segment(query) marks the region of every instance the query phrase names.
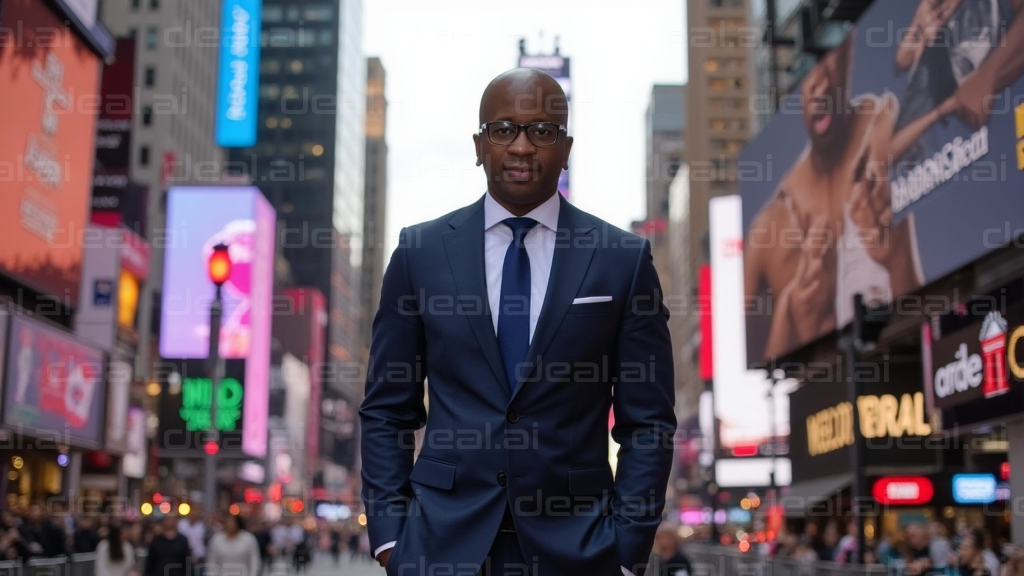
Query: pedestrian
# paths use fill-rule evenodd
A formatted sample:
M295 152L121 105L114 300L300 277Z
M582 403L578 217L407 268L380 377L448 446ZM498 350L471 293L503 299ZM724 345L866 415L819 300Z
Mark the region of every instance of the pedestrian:
M933 569L940 570L948 566L950 560L953 555L953 549L948 536L948 531L945 525L938 521L932 521L928 525L930 539L929 544L929 551Z
M484 168L488 191L475 203L431 222L404 229L383 280L379 309L375 318L361 419L362 487L372 553L381 565L395 563L409 574L477 565L486 574L528 570L535 576L570 574L618 576L644 570L664 508L675 426L672 350L665 308L648 241L618 229L573 206L558 193L559 175L568 165L573 138L567 135L568 101L557 80L542 72L521 68L499 75L483 90L475 139L476 163ZM608 462L609 411L614 413L613 438L621 445L615 477ZM426 423L425 440L414 465L414 445L406 440ZM426 379L430 415L428 420L424 400Z
M95 551L101 539L99 533L95 528L93 518L89 516L81 516L78 521L72 540L72 551L77 554L82 553L89 553Z
M65 531L54 521L46 516L45 509L41 503L33 503L29 507L25 521L18 527L28 553L32 557L52 557L67 555Z
M693 573L690 561L686 555L681 550L678 532L678 528L674 524L664 523L658 530L655 536L652 556L646 574L653 576L689 576Z
M95 574L103 576L128 576L134 572L136 560L134 550L130 542L124 539L121 525L113 524L108 528L106 538L98 543L95 552Z
M193 559L188 540L178 532L178 519L172 515L163 516L160 532L153 537L149 547L144 574L144 576L192 576Z
M223 530L212 537L208 547L207 570L218 576L255 576L260 573L261 559L259 545L255 536L246 530L242 518L236 515L230 515L225 518Z
M192 553L193 563L193 575L202 576L207 552L207 535L208 529L202 518L202 509L198 506L190 508L188 515L181 518L178 522L177 531L187 539Z

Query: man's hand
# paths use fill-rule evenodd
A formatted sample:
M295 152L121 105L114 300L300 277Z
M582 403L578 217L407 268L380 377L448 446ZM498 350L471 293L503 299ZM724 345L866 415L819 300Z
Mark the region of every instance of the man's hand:
M382 568L386 568L388 564L394 548L390 548L380 553L377 557L377 561Z

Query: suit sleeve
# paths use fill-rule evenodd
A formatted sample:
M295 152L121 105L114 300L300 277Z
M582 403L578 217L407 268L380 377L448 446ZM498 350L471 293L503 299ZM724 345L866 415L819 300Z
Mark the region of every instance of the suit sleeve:
M611 435L620 446L612 506L621 565L639 574L648 561L656 531L661 522L673 454L672 444L676 423L674 408L674 378L671 339L668 328L668 312L663 303L660 285L654 266L649 242L644 239L617 339L613 407L615 422Z
M384 276L379 309L374 319L364 399L360 409L361 428L362 492L366 510L371 551L399 537L406 515L410 512L413 494L409 478L413 465L414 447L413 432L424 425L426 417L424 402L425 348L424 328L417 298L410 279L408 264L411 234L403 228L398 247L393 254Z

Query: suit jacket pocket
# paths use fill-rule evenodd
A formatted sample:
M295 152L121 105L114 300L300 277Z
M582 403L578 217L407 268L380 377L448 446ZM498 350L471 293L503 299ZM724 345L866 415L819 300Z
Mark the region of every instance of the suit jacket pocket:
M611 491L615 485L610 467L606 465L599 467L593 467L569 469L568 473L569 479L569 494L573 496L602 494L605 491Z
M610 300L609 301L593 302L589 302L573 304L569 307L568 314L602 314L611 312L616 309L617 303Z
M410 475L410 480L417 483L445 490L449 490L453 488L455 477L456 465L438 460L428 458L420 457L415 464Z

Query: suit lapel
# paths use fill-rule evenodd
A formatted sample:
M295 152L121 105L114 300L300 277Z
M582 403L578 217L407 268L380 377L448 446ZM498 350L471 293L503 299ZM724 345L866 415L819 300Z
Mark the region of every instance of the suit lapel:
M444 243L450 267L459 295L483 304L480 312L466 315L486 359L506 396L510 386L508 382L494 329L487 293L485 273L484 242L484 221L483 198L461 211L448 222L452 229L443 234Z
M526 379L526 383L530 381L537 369L538 360L547 349L577 293L589 267L598 241L594 226L580 215L579 211L560 196L559 220L551 271L544 301L526 359L532 366L530 374ZM519 384L512 395L513 400L523 386Z

